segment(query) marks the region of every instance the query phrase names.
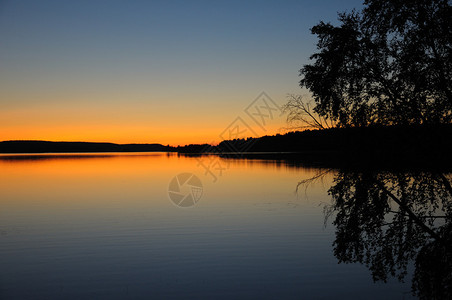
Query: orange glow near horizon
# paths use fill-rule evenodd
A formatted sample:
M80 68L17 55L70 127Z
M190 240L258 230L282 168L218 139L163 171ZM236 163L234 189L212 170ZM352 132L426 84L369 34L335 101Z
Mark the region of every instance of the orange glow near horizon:
M2 140L35 140L58 141L73 141L96 142L109 142L122 144L133 143L156 143L175 146L196 143L219 143L219 138L215 137L216 133L214 129L199 131L195 131L183 130L179 131L165 130L152 130L152 128L138 128L130 126L81 126L66 126L57 128L51 127L31 128L23 127L15 128L11 130L1 130L0 135Z
M151 126L147 127L121 126L115 125L105 126L67 125L65 126L54 127L48 126L31 128L24 126L8 129L0 129L0 137L1 141L16 140L35 140L58 141L108 142L123 144L134 143L156 143L174 146L192 144L201 144L205 143L212 144L218 144L221 140L220 135L224 129L220 128L203 128L197 129L188 127L179 129L172 128L155 130ZM274 128L266 131L266 135L275 134L280 132L279 128Z
M85 103L69 104L60 104L24 107L11 107L3 109L0 113L0 141L15 140L77 141L96 142L109 142L122 144L133 143L155 143L174 146L192 144L217 144L224 139L228 139L228 134L222 134L239 115L254 131L239 137L253 137L281 133L281 128L285 125L282 117L267 123L265 129L259 128L242 110L230 106L229 111L202 107L198 110L182 104L176 111L172 106L168 107L153 108L151 104L144 104L139 107L129 107L119 103L103 107L100 103L90 104ZM244 107L243 104L236 107Z

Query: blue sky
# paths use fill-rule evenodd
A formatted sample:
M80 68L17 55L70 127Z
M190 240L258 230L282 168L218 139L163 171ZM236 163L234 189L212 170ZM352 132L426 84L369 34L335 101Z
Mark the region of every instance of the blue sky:
M0 114L7 115L0 123L0 136L11 138L14 132L20 132L19 138L27 138L27 131L23 121L30 125L30 138L40 137L31 128L45 123L47 133L54 127L75 123L81 119L87 124L94 124L94 118L112 126L119 115L117 126L132 123L143 131L153 131L156 123L163 126L155 131L174 130L179 121L195 130L200 127L200 118L214 128L219 128L264 90L278 103L284 103L286 93L304 93L298 86L298 71L315 50L316 39L308 30L321 20L336 22L337 12L361 7L361 1L95 1L0 1L0 100ZM135 137L130 140L143 142L144 137ZM114 137L110 140L125 141L124 137ZM14 131L20 122L21 131ZM184 117L183 113L193 117Z

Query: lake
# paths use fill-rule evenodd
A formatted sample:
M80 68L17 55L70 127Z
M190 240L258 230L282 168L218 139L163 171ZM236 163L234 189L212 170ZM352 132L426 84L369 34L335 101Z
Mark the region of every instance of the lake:
M366 232L350 231L351 219L339 198L333 202L332 195L344 195L345 183L356 183L337 170L307 167L282 160L223 158L214 155L200 156L185 156L172 153L102 153L86 154L0 155L0 299L300 299L412 299L411 289L415 265L410 259L405 264L406 274L401 282L392 276L374 281L375 261L367 257L351 246L353 235L370 237L373 233L365 217L352 224ZM445 218L436 218L427 228L435 228L450 222ZM395 208L391 206L379 222L386 222ZM296 192L298 183L321 174L318 178L301 184ZM328 190L334 185L338 188L329 195ZM369 214L379 215L377 206ZM423 246L417 244L403 253ZM356 184L349 191L359 190ZM361 239L357 246L367 243ZM389 222L378 226L392 226ZM377 249L365 247L375 253ZM359 215L365 216L362 208Z

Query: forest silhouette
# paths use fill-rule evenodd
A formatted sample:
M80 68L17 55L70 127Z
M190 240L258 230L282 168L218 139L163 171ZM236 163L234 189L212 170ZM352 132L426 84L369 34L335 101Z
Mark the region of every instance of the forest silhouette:
M312 63L304 66L300 71L301 80L299 85L311 91L315 102L313 112L338 127L383 125L450 124L452 120L452 40L451 21L452 11L449 0L400 1L366 0L362 10L339 14L339 25L335 26L330 23L321 22L312 28L311 32L318 36L317 51L311 57Z

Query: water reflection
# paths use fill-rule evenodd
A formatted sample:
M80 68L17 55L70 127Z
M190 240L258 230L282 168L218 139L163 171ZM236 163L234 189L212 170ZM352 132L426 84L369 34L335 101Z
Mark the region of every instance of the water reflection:
M452 299L452 201L451 174L423 172L376 172L340 171L336 175L329 191L333 202L325 207L326 218L332 218L336 230L333 245L334 254L340 263L360 263L365 265L371 273L374 280L386 282L391 276L403 281L407 276L407 268L414 263L414 274L412 280L412 292L421 299Z
M225 158L229 167L215 183L206 175L197 158L169 153L135 154L96 154L40 155L0 159L0 270L0 298L11 299L150 299L347 299L354 298L377 299L406 299L410 297L410 284L391 280L391 270L398 274L400 261L404 262L408 278L412 273L408 261L425 256L416 270L425 270L418 282L433 284L425 276L438 276L434 283L446 286L450 264L444 263L446 250L446 225L450 223L450 194L440 195L442 176L430 177L425 174L344 172L310 167L294 158L269 157ZM182 172L190 172L199 177L203 185L203 196L193 209L180 209L167 197L170 180ZM379 275L375 278L387 280L387 284L374 283L366 268L359 264L337 264L331 245L334 241L335 254L346 262L346 256L351 253L350 261L372 262L365 253L374 254L381 247L393 244L391 252L382 252L379 259L387 276ZM308 199L296 195L293 190L300 178L312 178L317 174L324 184L309 184ZM389 191L439 237L438 242L389 196ZM338 222L336 234L333 226L324 227L322 206L329 202L330 219ZM433 200L413 202L414 194ZM388 192L373 196L382 184ZM386 232L391 227L394 243ZM392 269L387 264L391 256L394 262ZM334 203L326 192L330 187ZM392 218L400 218L398 228ZM376 238L387 238L378 244ZM398 182L405 177L405 186ZM364 243L373 238L369 246ZM450 175L444 177L450 183Z
M236 299L298 299L305 295L320 298L330 298L335 294L350 295L351 291L346 281L355 282L363 278L358 269L338 267L331 253L332 232L322 229L322 213L317 201L324 196L324 189L315 190L310 202L297 200L292 188L300 176L312 176L314 170L286 167L283 161L231 160L230 167L217 182L213 182L198 165L197 158L165 154L134 155L116 154L18 155L0 160L0 290L1 299ZM199 177L206 192L193 209L180 209L172 203L168 196L168 185L175 175L188 171ZM362 289L373 289L376 295L400 295L405 286L396 285L390 290L374 287L368 279L360 281ZM331 289L321 289L327 279Z
M165 155L168 156L173 155L172 153L160 152L150 153L146 153L137 152L133 153L61 153L57 154L53 153L33 154L0 154L0 163L6 163L10 162L12 163L36 161L53 160L76 160L97 159L101 158L103 159L107 158L130 157L140 157L157 156L161 156Z

